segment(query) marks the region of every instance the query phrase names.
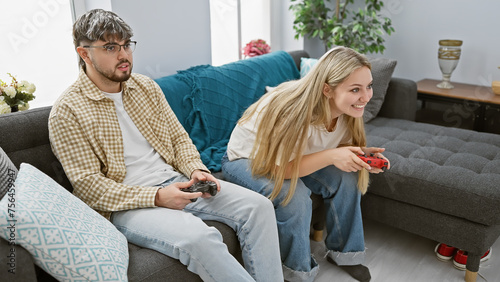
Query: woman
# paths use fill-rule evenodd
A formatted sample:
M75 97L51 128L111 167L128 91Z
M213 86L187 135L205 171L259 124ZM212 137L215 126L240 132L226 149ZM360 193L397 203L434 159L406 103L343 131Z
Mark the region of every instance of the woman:
M349 48L336 47L321 57L313 69L302 79L283 83L268 93L247 109L232 133L222 167L225 177L229 180L269 197L274 204L279 232L281 256L285 278L289 281L313 281L318 272L318 266L311 254L309 237L312 206L310 196L311 192L322 195L327 207L327 235L325 241L329 261L340 266L359 281L369 281L371 277L368 268L362 265L365 253L364 239L360 203L360 196L366 192L368 184L368 172L379 173L382 169L370 167L357 156L370 153L383 158L383 148L366 148L366 139L362 116L366 105L373 96L371 66L366 57Z

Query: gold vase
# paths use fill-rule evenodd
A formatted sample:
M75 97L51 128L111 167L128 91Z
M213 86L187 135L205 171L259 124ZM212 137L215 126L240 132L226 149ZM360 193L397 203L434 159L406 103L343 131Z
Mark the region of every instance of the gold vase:
M500 95L500 81L493 81L492 84L492 90L494 94Z
M454 87L450 82L451 74L455 69L457 65L460 58L461 52L462 40L439 40L438 58L439 66L442 73L442 80L437 86L438 88L447 89L451 89Z

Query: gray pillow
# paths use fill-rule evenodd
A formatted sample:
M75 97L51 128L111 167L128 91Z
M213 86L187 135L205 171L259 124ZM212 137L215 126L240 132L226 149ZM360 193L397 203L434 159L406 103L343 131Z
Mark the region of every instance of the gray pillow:
M373 97L367 105L365 109L364 116L363 118L365 123L371 120L376 117L380 110L384 101L388 86L397 63L397 61L393 59L383 58L368 58L372 66L373 88Z
M3 197L7 192L9 188L13 187L18 171L16 167L15 166L0 146L0 199L4 198Z

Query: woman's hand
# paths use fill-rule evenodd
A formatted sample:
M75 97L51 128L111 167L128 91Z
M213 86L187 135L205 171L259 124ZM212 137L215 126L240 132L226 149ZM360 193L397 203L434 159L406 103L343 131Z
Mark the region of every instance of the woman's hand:
M382 158L386 160L388 164L387 169L390 169L390 161L381 153L385 151L385 148L369 147L363 147L362 149L365 153L368 157L369 156L373 154L374 157L377 157ZM379 168L373 167L371 168L373 169L368 171L371 173L378 173L383 172L383 170Z
M341 170L347 172L356 172L364 168L371 172L372 167L359 158L358 155L362 155L366 153L359 147L355 147L349 146L351 147L342 147L331 149L331 160L332 164Z

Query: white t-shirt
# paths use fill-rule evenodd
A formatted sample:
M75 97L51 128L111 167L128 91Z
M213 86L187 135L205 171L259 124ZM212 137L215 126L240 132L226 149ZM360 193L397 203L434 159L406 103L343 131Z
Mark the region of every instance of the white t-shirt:
M160 184L166 180L178 175L178 173L168 164L163 159L143 136L125 110L123 105L122 92L116 93L108 93L102 92L105 96L113 100L115 106L119 124L122 132L124 151L124 157L126 168L126 175L123 184L129 185L152 186Z
M256 133L260 119L258 122L257 118L263 107L268 104L272 96L265 99L251 118L241 125L237 124L232 133L229 141L227 150L228 158L231 161L242 158L249 158L256 139ZM324 126L310 126L308 130L308 138L306 146L303 152L303 155L307 155L328 149L336 148L341 144L349 143L350 137L344 115L341 115L337 121L336 126L332 132L327 131ZM290 161L294 159L296 156L291 156Z

